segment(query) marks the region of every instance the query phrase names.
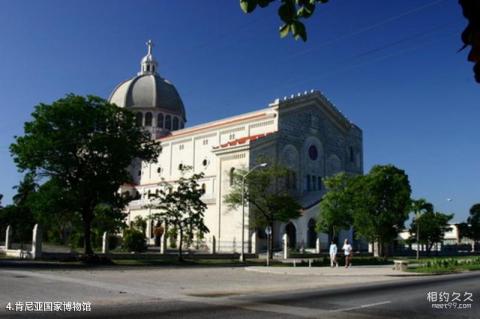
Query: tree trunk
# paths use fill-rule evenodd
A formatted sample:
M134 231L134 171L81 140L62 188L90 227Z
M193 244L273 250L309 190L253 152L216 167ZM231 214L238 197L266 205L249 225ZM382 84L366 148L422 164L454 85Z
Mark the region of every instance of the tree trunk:
M183 245L183 228L179 228L180 236L179 242L178 259L179 261L183 261L182 247Z
M84 251L85 255L91 256L94 254L93 251L91 243L91 219L84 216Z
M272 259L273 259L273 251L274 235L273 222L270 222L269 225L271 228L271 233L268 239L268 235L267 237L267 248L268 250L268 245L270 245L269 254L269 258Z

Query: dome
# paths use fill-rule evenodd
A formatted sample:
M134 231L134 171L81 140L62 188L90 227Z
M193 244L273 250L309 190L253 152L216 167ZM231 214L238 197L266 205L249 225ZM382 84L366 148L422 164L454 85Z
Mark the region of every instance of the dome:
M141 61L141 71L134 77L121 83L114 89L109 98L109 102L121 107L132 109L132 111L141 109L143 111L150 109L157 111L168 113L181 117L183 121L186 121L186 112L182 101L174 85L167 80L161 77L157 72L157 63L152 54L152 41L147 41L148 53Z
M109 101L120 107L124 107L134 109L156 108L161 110L181 116L184 121L186 121L186 115L183 103L174 85L157 74L141 74L123 82L116 87L110 96Z

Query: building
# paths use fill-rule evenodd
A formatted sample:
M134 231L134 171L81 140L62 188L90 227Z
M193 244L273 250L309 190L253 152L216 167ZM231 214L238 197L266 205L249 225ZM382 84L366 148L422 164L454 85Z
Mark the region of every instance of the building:
M119 84L113 91L109 99L114 104L135 111L137 123L152 133L152 137L161 141L163 149L156 164L138 163L133 166L134 185L130 189L138 192L141 197L128 205L128 221L133 220L137 216L148 216L150 211L144 207L148 202L148 194L155 192L160 180L174 181L180 177L179 165L192 166L195 172L204 172L205 176L201 182L205 188L204 200L208 207L205 220L210 232L209 236L216 236L217 251L239 251L241 234L241 211L229 210L223 199L230 189L232 172L239 168L252 168L257 162L257 158L265 156L290 168L293 172L291 190L303 206L303 216L288 223L277 223L274 230L274 242L278 245L284 232L288 233L290 244L295 247L314 247L317 235L314 228L319 209L318 204L325 191L321 178L343 171L355 174L363 174L362 130L352 123L326 98L317 90L275 100L266 107L256 111L186 128L187 114L180 96L173 85L158 74L158 65L152 54L152 43L148 41L148 54L142 59L140 72L132 78ZM265 243L263 231L258 231L253 239L247 212L245 222L245 237L249 242L244 245L255 245L260 249ZM153 220L147 226L147 236L153 244ZM321 239L326 246L328 239L324 234ZM345 232L343 236L351 236L351 232Z

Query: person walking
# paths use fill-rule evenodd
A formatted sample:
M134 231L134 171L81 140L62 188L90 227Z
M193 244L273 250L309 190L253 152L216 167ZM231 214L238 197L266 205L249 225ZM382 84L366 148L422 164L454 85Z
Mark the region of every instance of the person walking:
M347 268L351 266L352 248L352 247L350 244L348 239L345 239L343 247L345 258L345 268Z
M337 251L337 246L334 240L332 240L330 245L329 250L331 266L333 269L334 265L335 264L337 268L338 267L338 263L336 259Z

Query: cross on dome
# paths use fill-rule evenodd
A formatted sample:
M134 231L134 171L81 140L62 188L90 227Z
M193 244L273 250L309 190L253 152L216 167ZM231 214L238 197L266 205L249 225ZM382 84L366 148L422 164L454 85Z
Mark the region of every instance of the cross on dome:
M154 45L152 40L148 40L146 43L147 47L147 55L142 58L141 63L141 69L139 73L138 72L139 75L152 74L157 74L157 62L153 56L152 54L152 50Z

